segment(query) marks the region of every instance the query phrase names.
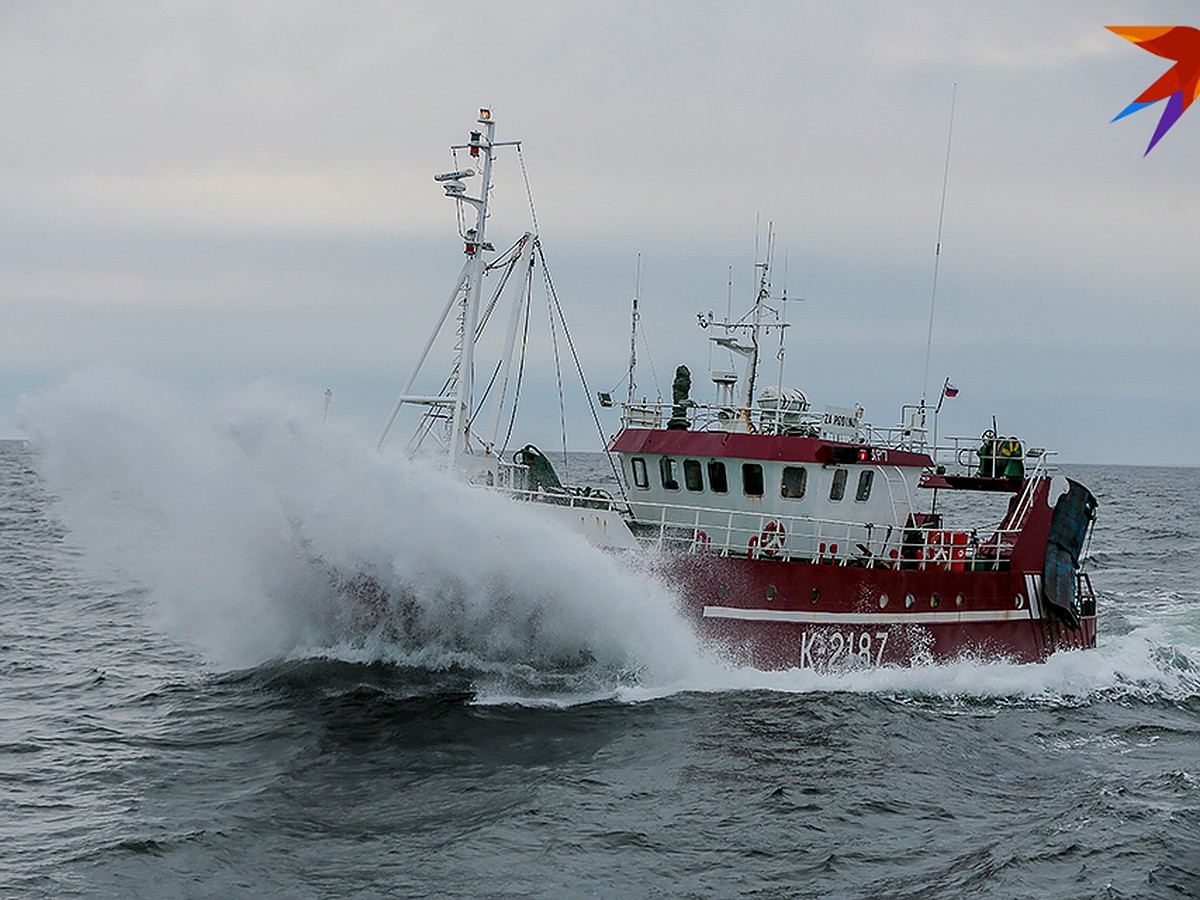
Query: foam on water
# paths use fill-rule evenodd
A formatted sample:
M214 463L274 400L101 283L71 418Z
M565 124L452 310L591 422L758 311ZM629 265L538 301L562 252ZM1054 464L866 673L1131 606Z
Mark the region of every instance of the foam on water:
M836 673L768 672L724 666L708 655L676 612L672 591L649 571L633 570L538 516L535 509L463 484L392 453L381 454L345 427L320 424L320 410L261 383L202 404L163 384L109 370L88 372L23 403L20 414L59 514L81 547L92 577L133 580L150 592L157 626L196 645L218 668L240 668L280 659L326 658L470 673L480 703L577 703L606 698L638 702L682 691L858 692L1079 704L1095 698L1200 697L1200 655L1163 626L1134 621L1124 634L1102 633L1098 650L1058 654L1039 666L973 660L909 669L866 669ZM367 577L371 590L346 590L346 580Z
M906 668L882 667L823 673L795 669L778 672L760 672L748 669L737 670L714 689L760 689L791 692L828 691L899 694L950 699L994 699L1015 698L1035 702L1077 704L1097 699L1184 699L1200 697L1200 666L1181 648L1164 645L1162 629L1147 627L1124 635L1101 638L1095 650L1056 653L1042 664L1016 664L995 660L965 659L944 663Z

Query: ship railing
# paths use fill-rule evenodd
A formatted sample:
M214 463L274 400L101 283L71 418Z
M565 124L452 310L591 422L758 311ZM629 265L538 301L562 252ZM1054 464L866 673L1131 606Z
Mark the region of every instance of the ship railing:
M507 492L528 492L529 467L519 463L511 462L501 459L496 462L496 480L495 487Z
M897 425L888 427L879 427L869 426L866 433L866 441L872 445L891 449L906 450L914 452L925 452L927 445L927 431L924 427Z
M634 501L631 528L643 543L657 549L753 559L790 560L833 565L920 570L997 570L1007 568L1019 528L996 530L982 542L975 532L948 531L939 524L901 526L802 516L789 516L705 507Z
M728 406L690 402L683 413L689 430L699 432L721 431L728 432L746 432L771 435L817 437L821 435L825 420L825 413L804 409ZM669 426L675 417L676 403L644 401L632 404L621 404L625 410L622 421L623 427L658 429ZM837 439L865 443L873 429L869 423L858 422L852 435Z
M951 474L964 475L973 475L979 472L983 447L983 438L970 436L949 436L939 439L939 443L932 454L935 464ZM1012 458L1020 459L1027 469L1026 478L1040 477L1052 472L1057 452L1035 447L1026 448L1022 445L1021 456Z
M631 428L639 428L658 429L662 427L663 413L666 404L644 402L627 406L625 411L624 426Z
M1032 470L1026 470L1024 485L1017 503L1008 519L1011 525L1018 528L1023 524L1027 515L1033 504L1039 480L1047 475L1048 463L1044 456L1034 458Z
M919 405L909 404L901 407L901 424L880 428L868 427L867 439L873 445L916 452L926 452L929 434L926 424L926 409Z
M635 500L631 506L601 491L572 487L551 491L529 485L527 467L498 460L494 488L518 500L594 510L609 510L625 518L642 544L656 549L759 559L791 560L872 568L1005 570L1035 491L1036 478L1029 478L1014 515L1007 521L1012 527L984 529L987 539L980 539L978 530L957 530L940 522L874 523Z
M556 490L539 487L533 484L528 467L521 464L497 460L494 480L490 482L475 481L486 487L493 488L514 499L575 508L611 510L623 516L629 516L628 506L604 491L585 487L567 486Z

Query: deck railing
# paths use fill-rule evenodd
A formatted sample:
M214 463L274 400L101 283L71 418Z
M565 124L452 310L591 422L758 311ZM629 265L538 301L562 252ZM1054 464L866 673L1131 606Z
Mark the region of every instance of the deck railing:
M643 544L660 549L756 559L801 560L823 564L912 569L1005 569L1035 496L1037 484L1048 474L1050 453L1040 452L1024 457L1030 465L1016 503L1001 525L966 531L943 526L940 518L915 517L906 522L874 523L648 501L619 502L606 493L574 488L551 490L533 487L526 466L499 461L494 486L516 499L579 508L609 510L621 516ZM979 439L953 437L939 451L940 458L947 458L963 474L973 473L978 463L962 464L967 450L974 454Z
M975 532L951 531L938 524L879 524L804 516L777 515L708 507L637 501L629 506L601 492L566 489L561 492L529 489L503 483L509 479L501 477L497 486L515 499L573 508L610 510L622 516L643 545L659 550L767 560L800 560L813 563L873 568L882 567L920 570L1005 569L1009 557L1020 527L989 531L984 540Z
M800 560L822 564L915 569L1005 569L1020 527L992 531L983 541L976 532L954 532L937 525L899 525L892 523L879 524L804 516L787 516L694 506L635 502L633 529L643 541L659 548L756 559Z

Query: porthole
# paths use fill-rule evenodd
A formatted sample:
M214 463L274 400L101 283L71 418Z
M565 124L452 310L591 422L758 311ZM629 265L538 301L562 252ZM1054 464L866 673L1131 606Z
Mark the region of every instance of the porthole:
M730 592L730 588L729 584L725 583L721 583L718 590L719 596L722 598L726 598Z
M1025 598L1023 594L1018 593L1015 598L1015 604L1016 608L1020 609L1024 607L1025 602Z
M964 602L964 598L961 593L956 595L955 602L956 606L961 607Z
M840 468L835 470L831 484L829 497L830 501L838 502L843 499L845 492L847 477L847 469Z
M879 606L881 609L885 608L888 604L889 600L888 595L885 593L880 595L879 600Z
M727 476L724 462L720 460L710 460L707 465L710 489L715 493L724 494L728 492Z
M675 459L669 456L662 456L659 461L660 465L660 479L662 486L665 490L678 491L680 487L677 477L677 467Z
M818 602L820 595L820 590L818 587L814 587L810 594L810 599L813 604L815 604Z
M634 484L637 488L645 490L650 488L645 458L636 457L631 459L631 467Z
M936 592L931 595L930 600L930 608L937 608L940 603L940 596Z
M789 499L803 499L806 492L807 471L804 467L786 466L782 469L781 488L781 497Z
M905 596L905 604L906 608L911 608L915 603L915 596L910 593Z
M766 597L768 600L772 600L776 597L777 593L777 589L775 585L768 585L765 592Z
M764 493L764 478L762 465L755 463L743 463L742 468L743 488L745 496L756 497L762 497Z
M870 498L874 472L872 469L864 469L860 474L855 499L859 502L865 502Z

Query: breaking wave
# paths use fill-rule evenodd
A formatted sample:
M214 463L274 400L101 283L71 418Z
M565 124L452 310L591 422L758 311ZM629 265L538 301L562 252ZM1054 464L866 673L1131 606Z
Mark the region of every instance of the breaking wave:
M262 383L203 406L167 386L107 371L87 373L24 403L20 415L59 513L93 568L108 577L129 577L148 588L160 627L197 645L219 667L248 667L273 659L324 656L354 661L381 660L428 669L453 669L571 683L582 672L610 682L684 683L702 663L690 629L675 615L671 592L649 573L625 568L572 533L565 533L520 504L458 482L434 468L380 452L345 427L321 423L320 412Z

